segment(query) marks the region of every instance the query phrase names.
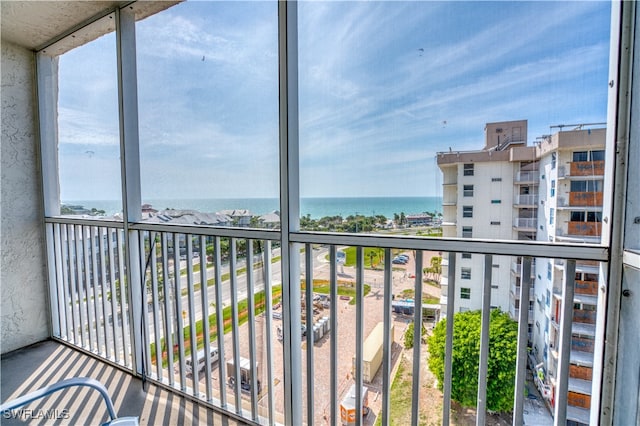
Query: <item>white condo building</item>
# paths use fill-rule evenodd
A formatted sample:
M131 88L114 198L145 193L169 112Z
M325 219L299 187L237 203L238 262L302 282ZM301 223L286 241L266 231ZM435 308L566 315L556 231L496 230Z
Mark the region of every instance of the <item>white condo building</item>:
M443 174L443 236L468 238L586 243L599 242L602 218L605 130L602 125L574 126L566 132L561 126L557 133L543 138L533 146L527 146L527 120L485 124L485 148L475 151L455 151L438 153L437 162ZM507 312L516 320L523 305L528 311L528 328L530 344L530 361L537 371L537 384L551 407L554 406L558 355L557 348L562 300L564 262L542 258L533 259L529 300L520 301L522 263L519 257L493 256L491 276L491 306ZM588 424L595 336L599 269L596 263L578 262L576 266L570 370L568 419L576 424ZM449 305L456 311L481 309L484 272L484 255L457 254L455 269L456 284L455 301L447 300L449 266L446 255L443 259L441 305L445 316Z

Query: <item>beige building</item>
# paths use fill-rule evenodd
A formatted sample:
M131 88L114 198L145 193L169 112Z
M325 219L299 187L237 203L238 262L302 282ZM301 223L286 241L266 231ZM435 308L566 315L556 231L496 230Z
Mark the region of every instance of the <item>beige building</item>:
M532 146L527 146L527 120L487 123L485 130L485 144L483 150L462 152L454 151L438 153L438 164L443 174L443 237L451 237L584 243L596 243L600 241L602 219L605 129L578 126L566 131L561 127L559 131ZM555 401L560 315L562 297L564 262L543 258L534 259L531 273L532 285L527 302L520 301L522 261L519 257L493 256L491 306L508 311L516 321L523 305L529 312L528 332L531 348L531 362L539 371L536 383L552 408ZM577 262L570 365L568 420L580 424L588 424L592 384L594 347L596 332L597 294L599 268L596 263ZM456 295L453 304L455 311L481 309L484 256L461 253L456 258ZM441 305L444 313L451 305L447 299L449 264L443 260Z

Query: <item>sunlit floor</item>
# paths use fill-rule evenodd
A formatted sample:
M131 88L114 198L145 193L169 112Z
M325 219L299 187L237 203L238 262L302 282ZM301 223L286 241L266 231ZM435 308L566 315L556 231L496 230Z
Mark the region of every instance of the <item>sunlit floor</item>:
M1 361L1 399L3 403L56 382L73 377L90 377L99 381L106 386L113 401L118 417L138 416L141 425L202 425L226 425L235 426L237 423L210 410L157 386L147 384L145 391L140 380L122 371L74 349L54 341L46 341L3 355ZM79 425L100 424L109 420L106 406L98 392L85 388L70 388L54 394L42 400L36 401L9 415L5 414L0 421L1 425L34 424L60 424Z

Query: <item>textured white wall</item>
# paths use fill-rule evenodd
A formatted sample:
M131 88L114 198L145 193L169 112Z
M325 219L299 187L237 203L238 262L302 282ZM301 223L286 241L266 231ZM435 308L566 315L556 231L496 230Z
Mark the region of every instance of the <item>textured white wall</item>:
M49 337L49 314L46 281L44 235L42 222L41 181L38 163L36 132L36 115L34 81L35 68L33 52L3 41L1 47L1 71L2 133L0 159L1 167L0 215L1 219L0 236L1 241L0 280L1 309L0 314L0 352L4 353Z

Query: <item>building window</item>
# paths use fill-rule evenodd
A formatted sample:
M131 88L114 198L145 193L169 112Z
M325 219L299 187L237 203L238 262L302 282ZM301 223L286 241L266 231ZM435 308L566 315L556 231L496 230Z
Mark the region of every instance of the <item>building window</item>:
M465 163L463 166L463 175L466 176L474 176L474 164L472 163Z
M548 262L547 273L547 279L550 280L552 279L552 269L553 267L551 262Z
M460 298L463 299L470 299L471 289L469 288L461 288L460 291Z
M570 192L602 192L603 186L602 187L603 181L599 180L594 181L571 181L570 188Z
M493 289L497 289L500 287L497 285L491 285L491 288Z
M473 197L474 193L474 185L464 185L463 188L463 196L466 197Z
M466 227L462 227L462 237L465 238L472 238L472 227L468 226L464 226Z
M552 152L551 157L551 169L555 169L556 168L557 158L557 154L556 152Z
M472 257L471 253L462 253L461 255L462 259L471 259Z
M573 152L573 162L581 162L588 161L588 152L586 151L575 151L577 152Z
M605 159L605 151L603 150L593 150L595 151L591 151L590 154L591 161L604 161Z
M554 208L550 208L549 215L549 224L552 225L554 224L554 217L555 213Z
M473 216L473 206L463 206L463 218L472 218Z
M548 307L550 307L550 304L551 294L549 289L547 289L546 292L546 296L545 305Z
M502 180L502 178L500 177L494 177L493 179L492 177L492 182L501 182Z
M471 268L466 267L462 267L464 268L461 268L461 279L471 279Z
M490 225L499 225L502 223L499 221L492 221L491 220Z
M494 199L490 201L492 202L490 203L495 204L501 204L501 200L497 199Z
M551 183L550 196L553 197L555 196L556 185L556 181L554 180L552 180Z

